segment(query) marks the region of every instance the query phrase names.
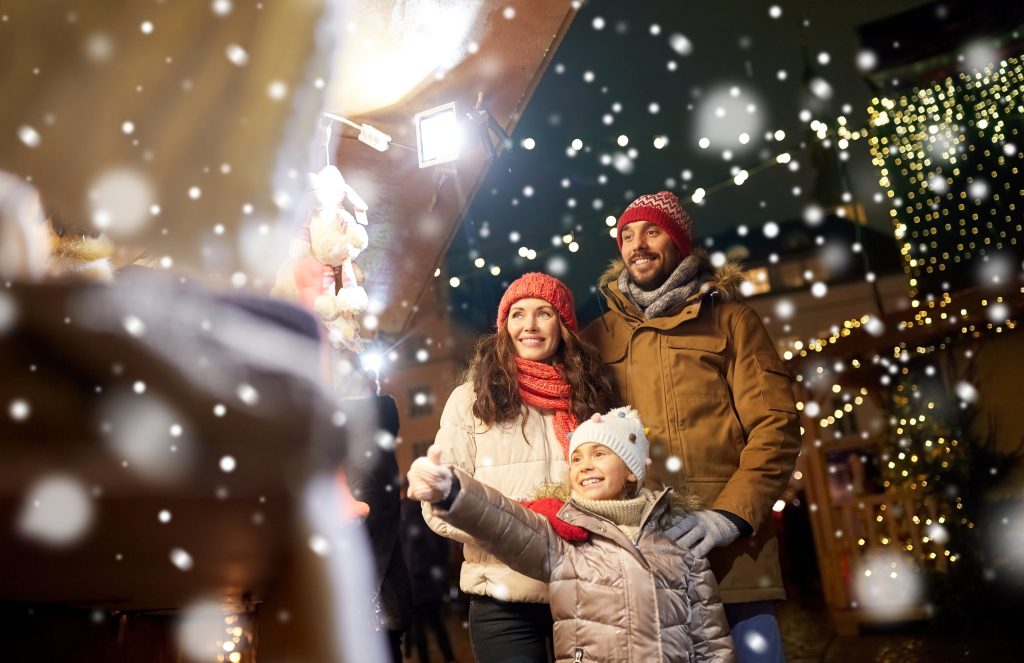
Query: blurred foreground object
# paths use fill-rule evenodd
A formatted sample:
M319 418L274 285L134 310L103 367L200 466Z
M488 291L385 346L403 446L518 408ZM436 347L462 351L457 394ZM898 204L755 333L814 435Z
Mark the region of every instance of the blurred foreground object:
M0 401L4 408L0 428L0 601L7 660L187 660L215 647L240 653L240 661L290 661L380 660L384 641L373 629L371 558L361 525L340 518L333 468L350 462L344 436L358 433L341 419L318 381L319 347L314 320L294 306L262 298L217 295L137 267L120 273L116 284L14 283L0 291Z

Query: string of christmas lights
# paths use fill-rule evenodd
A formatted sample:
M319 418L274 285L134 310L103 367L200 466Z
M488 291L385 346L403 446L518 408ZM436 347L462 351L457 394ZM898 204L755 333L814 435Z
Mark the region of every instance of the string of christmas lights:
M1018 207L1024 202L1020 164L1023 155L1009 139L1020 136L1018 127L1024 114L1024 67L1018 57L1011 57L973 72L962 72L896 97L873 98L868 110L872 135L868 141L874 164L879 170L879 182L894 205L890 212L903 259L914 309L948 297L949 291L964 283L962 266L987 253L1016 247L1022 229Z

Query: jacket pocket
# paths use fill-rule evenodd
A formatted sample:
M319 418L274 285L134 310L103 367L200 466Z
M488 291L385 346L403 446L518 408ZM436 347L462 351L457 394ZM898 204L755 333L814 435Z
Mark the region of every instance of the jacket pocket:
M669 348L678 349L687 349L722 354L725 350L727 341L725 337L711 336L666 336L666 343Z
M753 353L760 381L760 389L762 401L768 409L796 414L795 400L792 389L793 378L783 365L776 352L759 352Z
M724 376L727 342L725 337L706 335L664 336L666 362L669 373L667 380L675 397L729 399L729 388Z

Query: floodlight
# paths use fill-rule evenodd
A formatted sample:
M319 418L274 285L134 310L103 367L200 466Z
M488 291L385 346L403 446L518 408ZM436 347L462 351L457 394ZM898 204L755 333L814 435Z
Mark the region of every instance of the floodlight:
M455 160L459 157L460 134L456 111L455 102L451 102L416 114L414 118L417 138L417 148L419 167L423 168Z

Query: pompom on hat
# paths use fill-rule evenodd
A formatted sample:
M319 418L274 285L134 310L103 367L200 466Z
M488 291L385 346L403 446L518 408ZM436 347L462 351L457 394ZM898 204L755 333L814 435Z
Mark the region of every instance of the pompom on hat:
M622 247L622 232L624 227L633 222L646 221L654 224L666 232L674 243L681 257L687 257L692 251L692 219L683 208L674 194L667 191L662 191L655 194L644 194L630 204L619 218L617 225L616 239L620 252Z
M500 330L505 323L511 308L516 302L523 299L536 298L544 300L556 310L562 322L571 330L575 332L578 327L575 311L574 298L570 289L558 279L542 273L534 272L525 274L511 283L500 300L496 325Z
M644 426L637 411L631 407L627 406L613 409L604 414L596 414L579 425L570 435L569 456L571 457L577 447L587 443L595 443L603 445L620 457L630 471L637 477L637 481L641 483L645 477L648 459L649 443Z

